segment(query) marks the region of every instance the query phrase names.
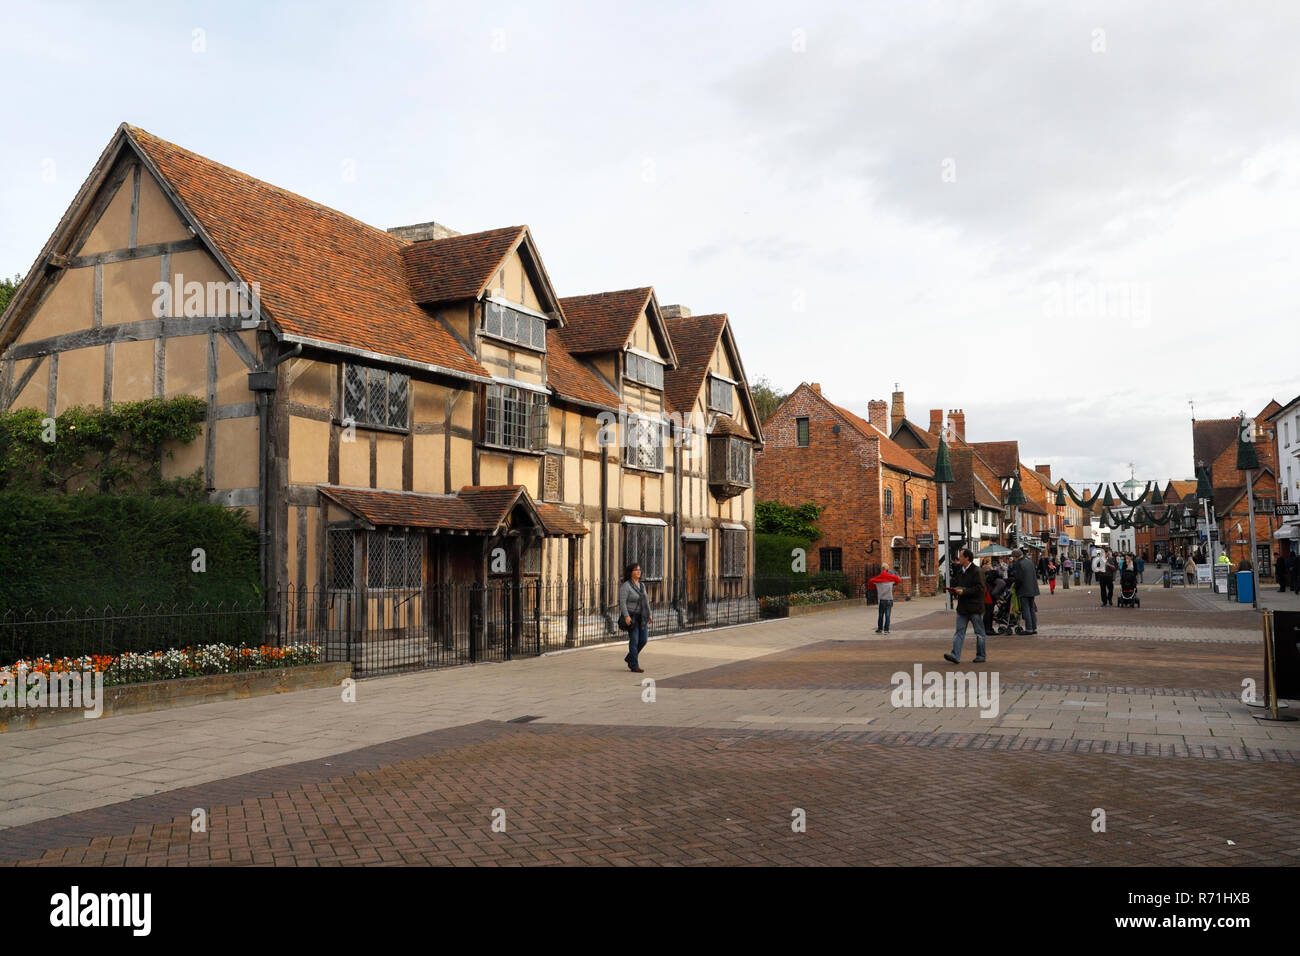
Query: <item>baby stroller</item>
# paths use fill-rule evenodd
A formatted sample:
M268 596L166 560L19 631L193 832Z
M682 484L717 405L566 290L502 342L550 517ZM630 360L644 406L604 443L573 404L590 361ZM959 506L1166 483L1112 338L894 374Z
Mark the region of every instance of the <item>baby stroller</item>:
M1014 633L1023 635L1024 629L1021 620L1019 599L1012 587L1006 587L994 603L992 633L1004 635Z
M1137 573L1132 567L1126 567L1120 574L1120 592L1117 607L1140 607L1140 598L1137 591Z

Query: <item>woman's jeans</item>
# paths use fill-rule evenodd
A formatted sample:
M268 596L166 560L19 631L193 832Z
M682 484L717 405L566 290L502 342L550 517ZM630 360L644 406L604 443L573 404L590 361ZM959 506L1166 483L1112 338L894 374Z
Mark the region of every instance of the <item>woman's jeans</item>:
M648 627L644 619L639 615L633 615L632 620L632 625L629 631L629 652L625 659L631 669L639 666L638 661L639 652L643 649L648 639Z

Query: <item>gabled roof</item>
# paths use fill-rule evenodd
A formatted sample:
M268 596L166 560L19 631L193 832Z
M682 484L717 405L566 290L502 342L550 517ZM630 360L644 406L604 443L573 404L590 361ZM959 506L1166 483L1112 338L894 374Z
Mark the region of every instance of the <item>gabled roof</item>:
M726 323L726 315L717 314L672 318L665 321L678 358L678 368L665 371L665 395L672 410L688 414L693 407L704 381L704 377Z
M738 390L743 409L753 427L753 438L757 447L762 447L761 421L748 382L727 314L697 315L665 319L665 326L672 341L677 359L677 368L665 369L664 390L668 411L690 417L703 385L713 356L720 343L730 362L738 383ZM740 409L735 409L737 427L750 431L739 417Z
M561 507L532 499L523 485L467 486L454 495L388 491L326 485L319 485L318 490L325 496L374 526L398 526L492 534L502 530L507 518L516 505L522 503L548 536L586 535L587 529L577 518Z
M1279 408L1266 416L1266 419L1270 421L1278 417L1278 415L1297 406L1300 402L1300 395L1298 395L1284 405L1279 404Z
M929 478L933 478L933 469L928 467L910 452L902 448L881 430L872 425L868 421L822 397L819 393L813 392L828 406L839 414L864 437L879 438L881 460L887 466L896 470L910 473Z
M1208 468L1237 439L1239 430L1239 418L1213 420L1197 420L1193 422L1193 454L1196 462L1204 462Z
M179 147L132 126L123 129L173 199L194 222L243 283L258 283L263 306L288 340L326 343L401 358L451 371L486 378L488 373L443 326L413 302L402 250L408 244L386 232ZM468 272L477 274L477 263Z
M963 444L949 448L949 454L954 480L948 487L952 508L959 510L972 510L976 508L986 508L1001 511L1003 506L999 498L974 473L974 462L977 456L973 449ZM938 452L936 448L919 449L911 453L933 473Z
M970 443L994 472L1001 478L1007 478L1018 476L1020 463L1017 441L998 441L996 442L974 442Z
M900 433L906 431L923 448L937 448L939 440L938 436L921 427L908 419L904 418L894 430L890 437L896 442Z
M667 367L676 367L678 360L652 287L647 287L570 297L561 300L568 326L561 332L564 343L574 356L621 350L625 347L640 316L649 313L651 330L657 341Z
M411 242L400 249L412 298L419 304L440 304L476 298L483 292L506 258L524 238L527 227L514 226L452 237Z

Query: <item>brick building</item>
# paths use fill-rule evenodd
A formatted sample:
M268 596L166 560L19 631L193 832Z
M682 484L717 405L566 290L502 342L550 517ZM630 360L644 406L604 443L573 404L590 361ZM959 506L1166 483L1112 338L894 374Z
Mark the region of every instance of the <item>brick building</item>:
M763 425L765 445L755 455L754 475L756 499L795 506L810 501L826 509L818 524L824 535L816 544L819 553L810 556L810 569L841 570L854 576L880 563L889 563L904 580L899 590L905 596L934 594L937 584L937 496L932 470L886 435L889 424L885 401L869 402L869 422L824 398L819 383L804 383L794 390Z
M948 487L950 538L952 548L964 546L976 551L988 544L1000 542L1004 509L999 477L994 469L966 438L966 420L962 408L948 411L948 432L946 436L954 480ZM930 409L929 428L923 428L906 417L904 392L895 390L892 397L891 414L891 438L901 447L910 452L931 470L935 467L940 436L944 434L945 422L943 409Z
M1221 546L1225 548L1234 565L1247 555L1250 549L1250 534L1245 472L1237 470L1237 442L1242 419L1238 416L1228 419L1193 421L1193 441L1194 461L1207 467L1214 491L1213 508ZM1275 556L1273 534L1275 525L1274 510L1279 494L1274 426L1267 420L1283 408L1276 400L1271 402L1254 417L1255 437L1254 449L1260 465L1252 478L1255 500L1257 554L1253 556L1260 577L1271 578ZM1193 493L1190 507L1197 508Z

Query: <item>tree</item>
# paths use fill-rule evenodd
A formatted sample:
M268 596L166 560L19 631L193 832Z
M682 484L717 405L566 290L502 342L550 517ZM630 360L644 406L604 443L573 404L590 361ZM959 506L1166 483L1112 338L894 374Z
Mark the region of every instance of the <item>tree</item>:
M0 313L3 313L18 286L21 281L21 275L15 275L12 280L0 279Z
M751 393L754 399L758 414L761 422L766 422L787 397L787 393L782 391L765 376L760 376L756 382L751 385Z

